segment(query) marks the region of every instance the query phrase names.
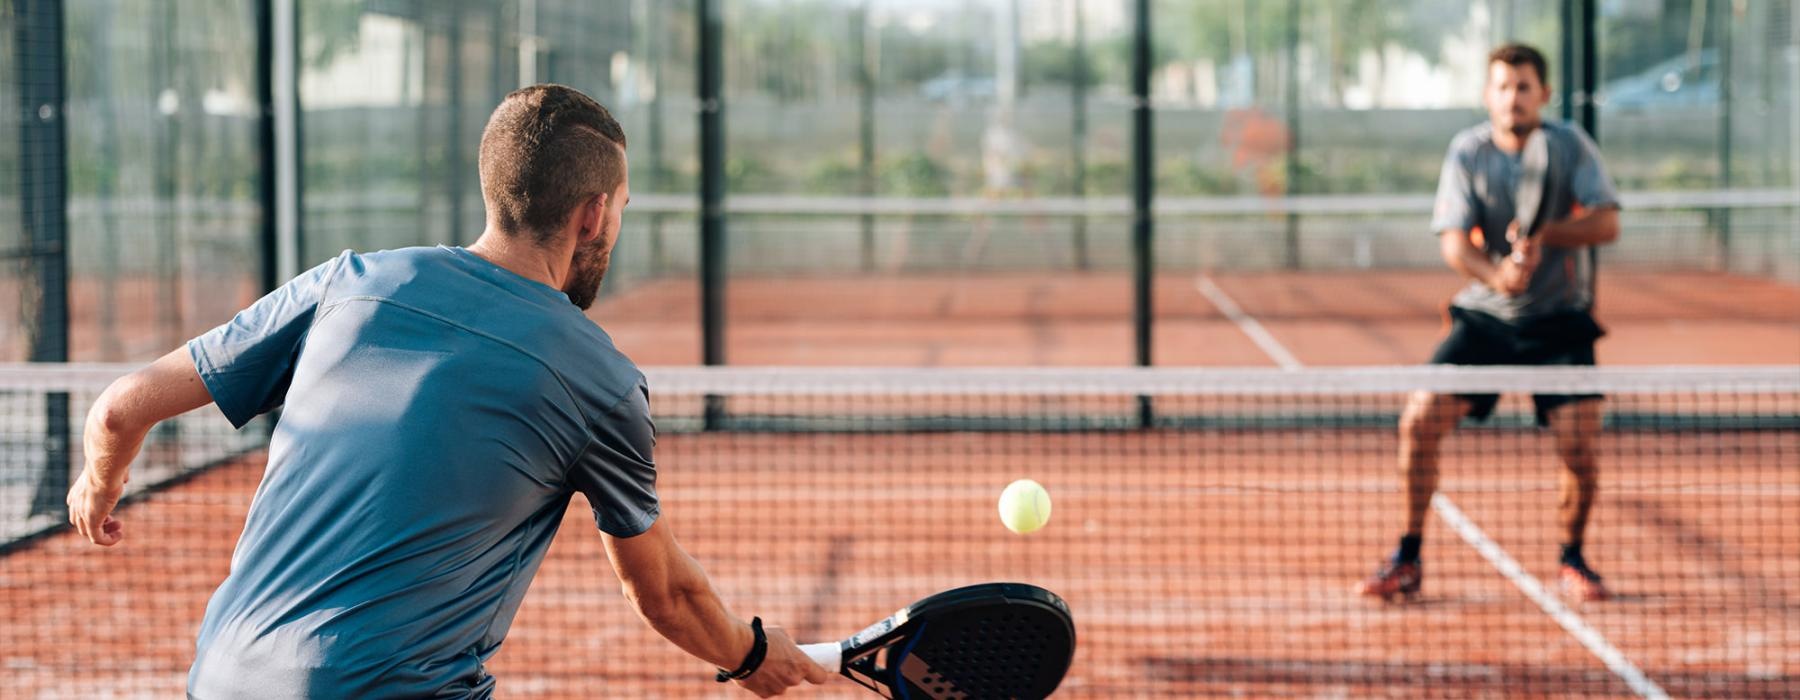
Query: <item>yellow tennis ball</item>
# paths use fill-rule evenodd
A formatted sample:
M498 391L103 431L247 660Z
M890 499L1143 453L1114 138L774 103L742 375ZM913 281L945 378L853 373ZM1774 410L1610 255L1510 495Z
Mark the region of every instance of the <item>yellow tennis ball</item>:
M1020 479L1009 484L1002 492L998 506L1000 518L1006 528L1018 534L1027 534L1042 528L1051 516L1051 500L1043 486L1031 479Z

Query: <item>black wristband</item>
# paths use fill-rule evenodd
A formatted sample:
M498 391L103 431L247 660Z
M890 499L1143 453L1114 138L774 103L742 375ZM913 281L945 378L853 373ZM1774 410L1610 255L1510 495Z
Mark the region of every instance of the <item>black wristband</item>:
M764 661L767 650L767 638L760 617L753 617L751 625L754 636L753 646L741 664L736 670L728 671L720 669L714 679L720 683L747 678L755 672Z

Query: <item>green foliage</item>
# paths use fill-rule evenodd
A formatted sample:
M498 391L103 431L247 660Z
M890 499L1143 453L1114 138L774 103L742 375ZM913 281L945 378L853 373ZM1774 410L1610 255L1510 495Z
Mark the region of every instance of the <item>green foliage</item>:
M1027 86L1035 84L1050 84L1071 86L1076 83L1077 71L1075 45L1066 41L1047 41L1027 44L1022 47L1020 61L1021 82ZM1098 73L1093 65L1094 56L1089 55L1081 57L1087 64L1085 71L1081 71L1084 85L1091 87L1100 84Z
M1694 4L1689 0L1659 0L1660 10L1653 13L1623 13L1619 16L1603 19L1604 40L1598 44L1599 63L1604 73L1602 80L1635 74L1682 52L1686 48ZM1703 47L1711 47L1717 44L1719 19L1716 15L1704 18L1707 30L1703 36ZM1703 7L1711 7L1721 3L1707 3Z
M1469 4L1434 0L1347 0L1297 3L1299 17L1289 17L1290 3L1210 0L1163 0L1155 6L1154 38L1158 46L1167 46L1173 55L1156 55L1157 65L1173 60L1208 60L1222 65L1241 55L1286 62L1290 31L1296 31L1300 43L1329 53L1324 57L1331 73L1325 77L1334 92L1361 70L1359 59L1365 53L1395 46L1435 64L1440 60L1445 29L1464 25L1468 19ZM1269 81L1258 90L1271 90L1275 81Z
M829 157L812 163L805 178L805 194L853 195L861 193L860 188L861 169L853 158L839 157Z
M1157 191L1159 195L1172 196L1223 195L1238 194L1243 184L1237 175L1215 163L1205 163L1192 158L1164 159L1157 167Z
M878 162L877 172L880 192L887 195L918 197L941 197L950 194L951 172L925 152L915 150L890 159L883 159Z
M1695 159L1673 156L1660 159L1652 169L1647 179L1648 189L1661 190L1699 189L1717 186L1717 173L1715 168L1694 168Z
M1103 160L1088 163L1085 182L1088 196L1113 196L1127 194L1131 191L1131 165L1125 160Z
M725 166L725 173L728 190L736 192L764 192L781 191L779 174L764 160L756 156L737 155L728 157Z
M911 88L950 71L956 66L963 53L963 46L955 38L932 33L916 33L901 26L885 26L878 31L880 49L878 83L884 87L896 87Z
M847 32L851 28L841 8L819 0L789 1L774 3L734 3L731 8L729 40L725 44L730 84L745 86L785 101L801 99L816 94L819 65L853 66Z
M1304 194L1356 194L1410 192L1429 192L1435 189L1439 163L1427 154L1409 158L1403 153L1361 150L1335 154L1333 158L1316 152L1304 153L1296 164L1297 186L1294 192Z
M301 61L307 66L314 68L328 67L343 51L352 50L359 44L361 19L366 9L364 0L303 0L297 4L298 16L298 32L303 39L300 43Z

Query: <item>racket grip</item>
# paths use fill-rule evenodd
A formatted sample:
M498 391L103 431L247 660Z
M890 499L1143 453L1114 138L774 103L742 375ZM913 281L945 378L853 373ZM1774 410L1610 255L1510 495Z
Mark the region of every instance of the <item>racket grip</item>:
M833 673L841 672L841 645L837 642L820 643L800 645L801 650L818 665L825 668Z

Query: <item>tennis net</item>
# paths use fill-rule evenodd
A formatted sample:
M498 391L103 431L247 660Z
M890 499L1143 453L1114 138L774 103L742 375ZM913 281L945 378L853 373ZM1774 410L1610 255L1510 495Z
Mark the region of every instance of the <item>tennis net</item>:
M1438 368L1262 370L651 368L664 515L739 613L760 615L806 641L840 637L932 591L987 580L1027 580L1062 594L1074 610L1080 640L1062 696L1533 695L1779 697L1800 696L1800 367L1755 368ZM68 467L80 463L79 442L58 443L120 366L0 366L0 519L8 528L0 561L0 664L21 696L179 695L205 600L229 568L230 552L262 470L266 423L233 432L208 408L157 432L133 476L126 542L104 551L55 526ZM736 694L712 683L706 667L653 636L619 595L579 495L492 668L506 696L679 697ZM1504 392L1493 419L1466 425L1443 442L1440 487L1424 531L1425 586L1417 599L1389 604L1359 596L1354 589L1393 549L1403 526L1396 424L1410 394ZM1594 444L1601 486L1584 550L1615 596L1606 602L1574 602L1558 594L1558 438L1535 427L1530 393L1605 394L1605 428ZM1018 477L1043 482L1055 502L1050 525L1026 537L1002 529L994 506L1002 487ZM824 695L850 697L863 691L840 683Z

